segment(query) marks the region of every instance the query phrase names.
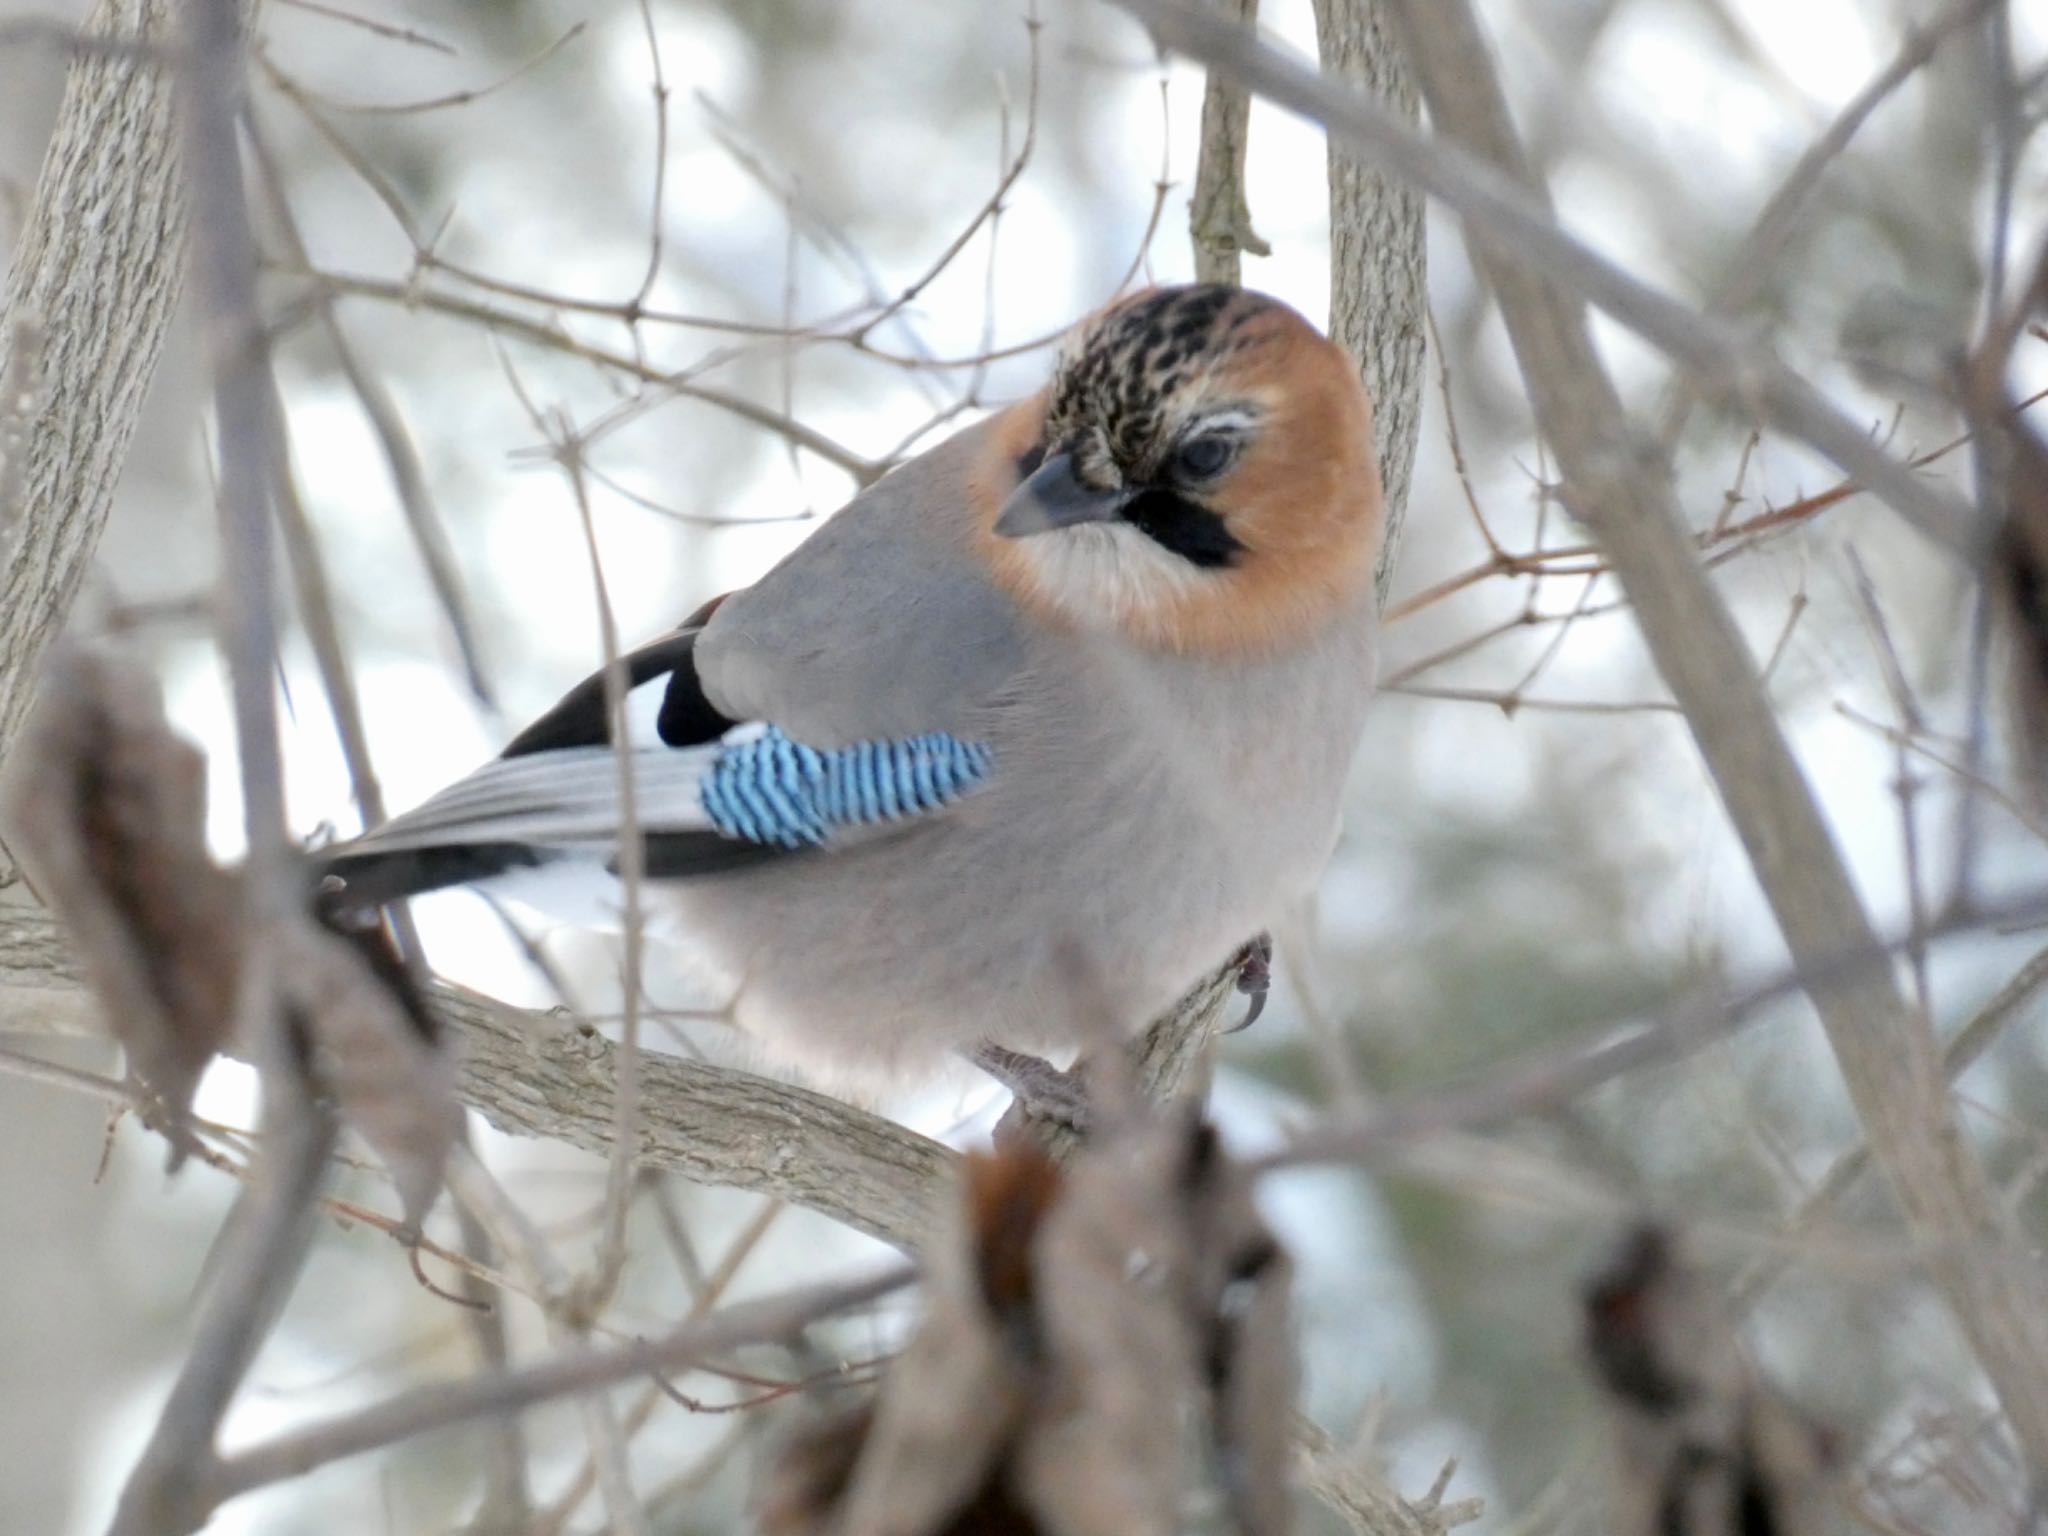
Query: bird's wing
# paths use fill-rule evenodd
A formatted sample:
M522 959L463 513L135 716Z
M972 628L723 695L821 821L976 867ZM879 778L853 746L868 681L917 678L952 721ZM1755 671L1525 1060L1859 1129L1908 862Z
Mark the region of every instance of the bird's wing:
M730 718L768 720L815 747L941 731L975 734L990 702L1024 667L1031 636L1013 601L991 578L973 507L988 492L976 483L994 420L964 431L870 487L752 586L729 596L705 624L696 658L708 701Z
M871 488L753 587L729 596L703 619L621 658L629 687L625 763L650 877L709 874L801 852L838 849L937 813L986 782L996 767L982 731L990 701L1021 663L1016 616L1008 600L981 573L963 540L931 517L932 468L943 494L948 462L959 457L951 443ZM584 681L512 741L501 758L327 857L326 866L364 903L480 879L568 855L610 859L626 820L626 786L601 673Z
M497 759L426 802L336 852L326 866L359 902L378 902L448 884L470 882L566 856L609 863L629 819L642 830L646 874L658 878L717 873L777 856L841 848L941 810L985 782L993 766L988 747L935 732L904 739L867 741L822 751L795 742L777 728L755 724L737 728L715 742L685 748L570 746Z

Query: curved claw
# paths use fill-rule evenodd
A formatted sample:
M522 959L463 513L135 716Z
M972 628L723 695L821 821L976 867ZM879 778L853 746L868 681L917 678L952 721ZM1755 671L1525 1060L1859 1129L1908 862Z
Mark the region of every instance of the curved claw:
M1237 968L1236 989L1251 999L1246 1014L1240 1021L1222 1032L1231 1035L1249 1028L1264 1012L1271 987L1273 944L1270 934L1261 933L1246 943L1235 957Z

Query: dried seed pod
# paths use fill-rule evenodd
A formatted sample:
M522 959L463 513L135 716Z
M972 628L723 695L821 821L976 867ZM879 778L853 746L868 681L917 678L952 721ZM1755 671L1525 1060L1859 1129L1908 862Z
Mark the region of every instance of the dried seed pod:
M931 1245L928 1316L870 1404L800 1434L781 1461L761 1509L765 1536L945 1536L1039 1531L1064 1536L1165 1536L1182 1528L1186 1495L1199 1470L1192 1440L1205 1440L1225 1503L1244 1536L1282 1536L1291 1526L1289 1429L1296 1378L1285 1257L1258 1217L1245 1180L1205 1125L1174 1117L1090 1143L1063 1169L1027 1140L964 1163L962 1210L953 1230Z
M1587 1285L1583 1295L1586 1351L1611 1409L1613 1479L1609 1528L1616 1536L1817 1536L1832 1529L1831 1441L1748 1370L1732 1325L1712 1288L1683 1259L1670 1232L1648 1223L1627 1233L1612 1259Z
M285 1006L315 1086L333 1099L344 1123L364 1139L392 1177L409 1223L416 1227L440 1190L445 1163L463 1128L456 1068L438 1021L426 1006L380 920L360 913L323 912L319 920L293 920L277 930Z
M203 841L206 767L202 753L170 731L151 677L110 654L67 646L52 654L36 709L12 755L0 800L0 819L44 901L61 917L112 1032L126 1049L130 1071L165 1107L175 1163L187 1148L189 1101L199 1077L232 1035L243 926L238 882L212 862Z

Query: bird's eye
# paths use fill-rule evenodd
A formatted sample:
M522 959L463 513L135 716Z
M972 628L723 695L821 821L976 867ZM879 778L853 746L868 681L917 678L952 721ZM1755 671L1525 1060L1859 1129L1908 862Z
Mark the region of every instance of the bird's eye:
M1224 471L1237 455L1237 444L1234 438L1219 434L1209 434L1192 438L1181 445L1174 455L1173 467L1176 477L1182 480L1197 482L1213 479Z

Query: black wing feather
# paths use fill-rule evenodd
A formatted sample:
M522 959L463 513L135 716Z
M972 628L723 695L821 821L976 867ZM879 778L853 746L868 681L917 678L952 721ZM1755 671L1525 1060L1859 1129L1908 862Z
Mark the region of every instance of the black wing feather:
M336 855L323 862L320 872L343 881L343 889L336 898L345 908L365 908L458 885L479 882L517 869L539 867L555 855L521 842L485 843Z
M344 881L348 905L369 906L540 865L557 856L552 851L510 842L337 855L326 862L323 871ZM694 647L710 605L683 628L630 652L624 659L630 689L669 675L656 723L663 744L679 748L716 742L737 724L708 700L695 666ZM515 736L500 756L510 758L570 748L611 744L610 719L602 670L573 687L560 701ZM716 873L748 865L785 851L763 845L737 844L711 833L653 834L646 838L647 875L657 878Z
M695 665L694 646L702 627L687 627L634 650L624 657L629 690L666 674L670 675L656 727L665 745L683 747L714 742L739 723L722 714L707 698ZM557 704L516 735L500 755L507 758L566 748L611 744L610 719L605 698L604 672L599 671L570 690Z

